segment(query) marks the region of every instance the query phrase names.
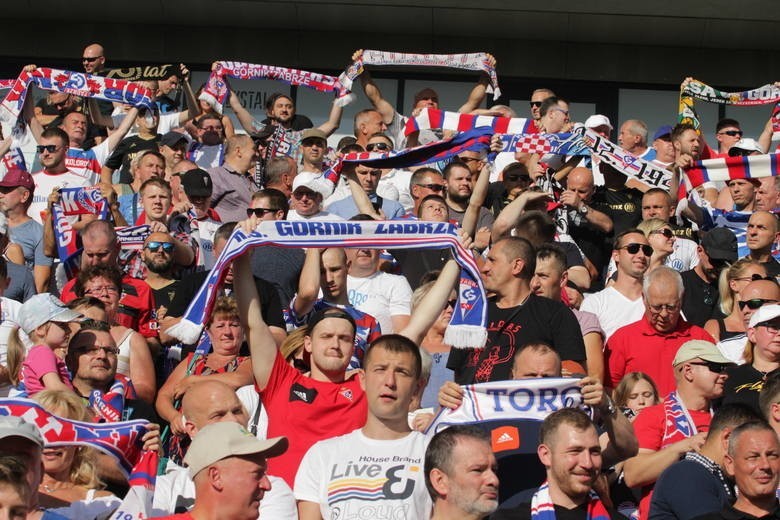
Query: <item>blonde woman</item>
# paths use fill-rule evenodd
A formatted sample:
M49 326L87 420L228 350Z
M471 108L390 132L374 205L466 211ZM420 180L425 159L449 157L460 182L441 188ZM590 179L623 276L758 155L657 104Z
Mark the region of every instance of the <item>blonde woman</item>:
M705 330L718 342L724 342L738 337L744 346L746 329L742 313L738 305L739 294L750 282L766 278L767 274L765 268L756 261L749 258L745 258L735 262L727 269L722 270L719 278L720 310L724 317L709 319L704 326Z

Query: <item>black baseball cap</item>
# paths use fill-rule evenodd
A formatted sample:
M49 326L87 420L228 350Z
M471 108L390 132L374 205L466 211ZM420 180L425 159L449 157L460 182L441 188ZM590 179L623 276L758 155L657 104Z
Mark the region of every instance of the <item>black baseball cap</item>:
M177 144L182 141L184 141L186 145L188 141L186 137L182 133L174 131L169 131L160 138L159 145L161 146L165 145L172 148Z
M181 183L186 195L189 197L211 197L213 190L213 184L209 174L205 171L199 168L193 169L180 174Z

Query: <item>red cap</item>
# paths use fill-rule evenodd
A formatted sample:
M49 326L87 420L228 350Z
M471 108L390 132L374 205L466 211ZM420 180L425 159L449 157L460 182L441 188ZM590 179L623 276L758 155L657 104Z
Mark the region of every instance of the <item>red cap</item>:
M32 192L34 191L35 185L32 176L26 171L19 169L9 169L1 181L0 182L0 187L13 188L21 186L26 188Z

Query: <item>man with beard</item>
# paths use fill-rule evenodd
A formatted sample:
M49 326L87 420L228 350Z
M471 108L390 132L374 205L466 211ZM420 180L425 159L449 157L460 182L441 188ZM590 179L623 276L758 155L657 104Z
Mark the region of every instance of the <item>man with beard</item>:
M466 163L459 161L453 161L446 166L442 173L446 183L446 201L448 208L448 220L457 222L461 226L474 188L474 182L475 178L472 172ZM491 228L493 224L494 220L492 213L486 207L481 207L476 227L476 229L481 229L484 227Z
M147 270L146 282L152 290L157 315L164 315L174 298L180 282L173 277L173 269L174 265L173 254L175 247L175 240L169 234L161 232L153 232L145 239L142 252L142 258Z
M426 451L424 468L426 484L429 493L434 503L432 520L460 519L481 520L495 511L498 505L498 489L497 462L492 450L489 433L475 425L454 425L437 433L432 439Z

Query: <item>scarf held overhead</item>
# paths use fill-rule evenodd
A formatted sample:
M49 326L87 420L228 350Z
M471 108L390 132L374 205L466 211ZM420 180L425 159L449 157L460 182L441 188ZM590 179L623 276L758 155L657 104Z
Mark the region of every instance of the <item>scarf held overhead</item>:
M322 92L334 92L340 105L345 106L351 102L354 98L348 89L344 88L336 77L307 71L282 67L240 62L220 61L211 73L199 99L207 101L214 106L215 110L221 114L229 95L229 89L225 78L232 78L244 80L266 79L282 81L291 85L304 86Z
M364 50L361 56L348 67L339 77L339 81L346 89L351 89L354 81L364 70L364 65L384 65L407 66L442 67L455 68L464 70L481 71L487 74L490 79L490 86L488 92L492 91L495 100L499 98L501 94L495 68L490 65L487 53L451 54L421 54L403 53L374 50Z
M730 157L711 159L695 162L692 167L686 169L686 174L692 187L696 187L708 181L720 181L727 182L732 179L753 179L765 177L776 176L780 174L779 153L758 155Z
M417 221L413 222L317 222L295 221L263 221L248 235L238 229L233 233L204 283L179 323L167 331L187 345L196 343L211 312L219 288L231 262L252 248L265 245L300 248L326 248L330 247L392 249L436 249L451 248L454 257L461 267L461 274L456 305L444 338L445 343L458 347L483 347L487 337L485 326L487 310L485 294L478 268L472 253L464 249L458 240L456 227L449 223Z
M31 84L43 89L85 97L131 105L139 108L144 107L150 109L154 106L154 92L136 83L120 79L109 78L77 72L47 68L38 68L30 72L22 72L0 105L2 116L15 124L20 115Z
M430 129L439 129L462 132L479 127L491 127L494 133L507 134L532 134L535 128L531 119L488 116L481 116L441 110L429 108L422 109L419 115L408 118L404 131L407 136L414 132Z
M681 91L679 101L679 122L691 124L699 131L700 125L699 118L694 106L694 100L698 99L707 102L737 106L751 106L775 103L772 115L772 123L773 139L780 139L780 86L769 84L750 90L739 92L726 92L718 90L698 80L691 80Z

